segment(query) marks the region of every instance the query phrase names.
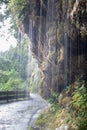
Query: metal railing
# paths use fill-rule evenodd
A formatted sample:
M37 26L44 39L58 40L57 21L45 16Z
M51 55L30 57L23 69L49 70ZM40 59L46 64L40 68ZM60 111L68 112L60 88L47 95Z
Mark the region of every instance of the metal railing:
M30 93L25 90L21 91L23 90L19 91L0 91L0 101L5 101L9 102L10 100L14 100L25 99L29 99L30 95L28 94Z

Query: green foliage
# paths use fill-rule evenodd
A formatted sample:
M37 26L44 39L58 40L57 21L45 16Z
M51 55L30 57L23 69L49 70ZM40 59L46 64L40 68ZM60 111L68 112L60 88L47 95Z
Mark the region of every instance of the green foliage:
M51 102L51 107L49 107L41 114L36 122L37 126L38 124L42 130L47 129L53 130L60 127L62 125L66 124L68 125L70 130L87 130L87 93L86 82L82 81L82 83L80 80L79 82L75 82L75 83L69 86L68 86L66 90L62 92L62 98L61 102L64 100L68 99L70 95L70 100L65 103L65 105L63 101L63 105L62 102L60 108L59 106L58 108L58 103L59 95L58 93L54 93L52 97L49 100L50 104ZM68 102L69 105L67 107L66 103ZM57 109L56 107L57 105Z
M42 129L40 130L44 130L47 129L50 124L54 122L52 122L54 119L54 115L56 115L52 112L48 110L47 111L43 111L38 118L36 122L36 125L40 127ZM46 126L46 127L45 128L45 126ZM49 126L49 128L50 128L50 127Z
M7 4L8 2L8 0L0 0L0 4L4 4L3 3Z
M29 130L33 130L35 129L31 126L29 126Z
M22 89L26 88L27 84L26 82L27 78L27 71L26 67L27 69L28 59L28 49L26 44L26 40L24 40L21 46L23 47L23 50L20 46L20 50L19 48L20 42L16 48L12 48L11 46L10 50L2 53L0 53L0 90L11 90Z
M52 104L54 103L58 103L59 93L53 93L53 94L49 100L47 101Z
M0 90L4 90L2 91L7 90L13 90L17 89L19 84L20 84L21 80L20 75L18 74L19 73L14 70L8 71L4 71L0 70L0 77L1 75L0 81L1 85L0 83Z
M51 105L51 107L52 111L56 112L57 111L59 107L58 102L59 97L59 93L53 93L53 94L49 100L48 101Z
M30 78L30 90L31 92L38 93L41 82L41 75L40 75L40 70L38 69L38 67L37 67L37 63L34 63L34 64L36 67L32 68L33 70L32 70L32 73ZM33 64L32 62L31 64ZM35 62L35 61L34 61Z
M17 79L10 78L6 85L6 88L4 88L5 90L9 89L9 90L13 89L11 90L17 90L18 87L21 81L21 79L15 78Z
M87 90L84 82L82 83L78 83L78 85L76 87L75 91L73 92L72 101L72 105L74 109L74 111L77 117L80 117L80 121L79 119L78 122L79 130L86 130L87 128Z
M28 86L30 88L31 92L38 92L38 89L40 85L41 81L40 75L40 71L39 70L36 62L32 57L32 55L28 47L28 44L29 42L27 37L23 37L22 39L19 39L19 42L15 49L14 47L13 49L11 46L10 50L3 53L0 53L0 90L9 90L24 89Z
M16 38L17 38L17 34L18 30L15 19L14 18L12 14L11 15L11 11L8 7L9 0L0 0L0 30L1 28L0 36L2 37L6 37L6 32L5 34L3 30L2 32L4 26L4 29L6 27L8 35L8 37L12 36L12 35ZM7 26L6 22L8 22L8 20L10 24L9 25L11 26L7 27L5 26Z
M87 130L87 119L82 118L84 119L80 120L78 125L79 129L80 130Z
M22 21L24 19L24 15L27 15L25 13L27 12L23 11L25 7L26 7L29 2L29 0L20 0L22 1L18 0L9 0L9 7L15 16L17 22L20 17ZM19 24L18 22L17 24Z
M28 51L27 44L28 40L27 42L26 38L23 38L22 43L20 40L16 48L12 48L12 46L9 51L4 53L3 56L4 57L10 61L11 61L11 68L12 68L19 73L19 74L23 80L26 80L27 76L27 71L28 57Z
M11 61L8 59L1 57L0 58L0 70L5 70L3 71L10 70L11 65Z
M7 72L8 71L4 71L0 70L0 83L6 83L7 82L9 78Z

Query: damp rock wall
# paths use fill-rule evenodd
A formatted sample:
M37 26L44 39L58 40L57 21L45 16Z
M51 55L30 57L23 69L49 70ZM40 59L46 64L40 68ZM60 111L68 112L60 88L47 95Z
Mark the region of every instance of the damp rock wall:
M33 0L30 2L28 2L27 6L25 6L23 12L22 10L22 15L24 11L25 16L23 21L22 22L22 29L29 37L31 41L31 49L34 57L37 59L40 70L41 68L42 76L42 81L40 89L40 92L43 97L46 98L50 97L54 92L60 92L76 80L80 79L81 80L86 80L87 76L87 22L86 24L87 16L87 1L85 0L72 0L74 1L68 0Z

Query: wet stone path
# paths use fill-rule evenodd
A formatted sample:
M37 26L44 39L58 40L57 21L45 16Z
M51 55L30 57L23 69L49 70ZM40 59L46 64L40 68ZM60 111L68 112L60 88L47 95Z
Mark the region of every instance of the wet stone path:
M14 102L6 104L0 104L0 130L29 130L28 126L34 126L35 121L39 114L41 110L45 108L48 105L46 101L41 98L41 97L37 95L31 94L30 97L31 97L30 99L26 101L22 101Z

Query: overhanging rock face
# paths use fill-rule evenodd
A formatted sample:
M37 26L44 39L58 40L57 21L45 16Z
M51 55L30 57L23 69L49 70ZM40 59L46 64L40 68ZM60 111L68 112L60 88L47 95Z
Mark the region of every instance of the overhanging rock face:
M41 93L43 97L47 98L52 95L53 92L60 92L70 84L79 78L83 77L87 75L87 42L86 44L87 36L87 26L86 21L87 17L86 6L86 0L75 0L72 2L68 0L31 0L25 8L25 15L26 13L23 23L23 25L25 33L27 33L32 43L32 47L31 47L33 54L33 56L37 59L38 63L39 66L42 72L42 76L43 80L41 86Z

